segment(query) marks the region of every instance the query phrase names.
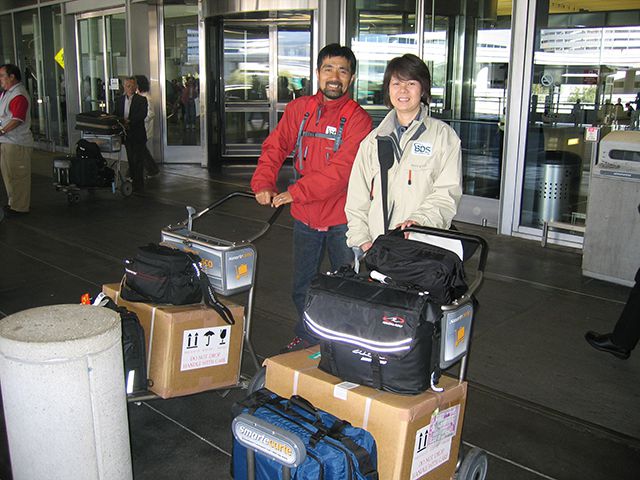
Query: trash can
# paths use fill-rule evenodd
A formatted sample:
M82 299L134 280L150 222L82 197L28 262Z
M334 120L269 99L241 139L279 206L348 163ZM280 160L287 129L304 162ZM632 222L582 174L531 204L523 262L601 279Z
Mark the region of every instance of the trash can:
M76 305L57 305L30 309L11 315L0 321L0 377L9 449L14 480L30 480L34 479L61 480L76 478L87 480L126 480L132 478L126 396L124 384L120 317L116 312L105 308Z
M563 151L545 151L538 155L538 176L534 196L534 210L537 214L538 222L541 226L545 222L568 222L577 204L581 177L581 168L582 160L580 156L571 152Z

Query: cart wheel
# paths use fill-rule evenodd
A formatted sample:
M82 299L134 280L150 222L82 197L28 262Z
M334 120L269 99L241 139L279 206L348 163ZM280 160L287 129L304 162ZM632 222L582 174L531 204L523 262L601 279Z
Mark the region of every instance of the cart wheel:
M74 193L73 196L73 202L75 203L79 203L80 201L80 194L78 193Z
M120 190L122 194L124 197L128 197L133 193L133 189L132 184L130 181L126 180L121 185Z
M488 468L488 461L486 453L481 449L475 447L470 449L468 453L464 457L456 476L456 480L485 480Z
M266 367L261 367L258 371L253 377L250 382L247 389L249 394L251 394L259 390L265 386L266 374Z
M67 193L67 200L69 204L72 204L79 203L80 199L80 195L81 194L77 193L69 192L71 193Z

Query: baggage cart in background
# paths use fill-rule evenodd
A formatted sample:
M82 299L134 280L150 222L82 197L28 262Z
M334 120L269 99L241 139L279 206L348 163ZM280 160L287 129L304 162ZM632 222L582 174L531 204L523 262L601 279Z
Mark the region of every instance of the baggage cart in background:
M119 122L115 123L111 119L108 128L102 129L92 128L77 121L76 128L82 130L81 134L82 140L96 144L99 158L95 158L97 171L95 181L78 181L78 170L83 167L81 158L77 154L54 158L53 165L53 177L55 190L66 193L68 203L72 204L80 202L80 194L82 190L92 191L101 190L109 190L113 193L119 192L125 197L129 197L133 191L132 181L129 177L125 176L122 170L122 136L125 128ZM107 158L102 157L102 153L117 155ZM110 118L115 116L105 114ZM92 176L93 172L86 174ZM79 117L86 114L78 114Z

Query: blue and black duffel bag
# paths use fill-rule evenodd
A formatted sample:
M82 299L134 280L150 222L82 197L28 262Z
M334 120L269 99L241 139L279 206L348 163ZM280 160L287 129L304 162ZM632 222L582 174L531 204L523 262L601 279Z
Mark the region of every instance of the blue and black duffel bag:
M286 399L262 388L234 406L232 475L235 480L251 480L258 479L271 480L289 478L300 480L378 480L376 442L370 433L332 415L317 409L299 395Z

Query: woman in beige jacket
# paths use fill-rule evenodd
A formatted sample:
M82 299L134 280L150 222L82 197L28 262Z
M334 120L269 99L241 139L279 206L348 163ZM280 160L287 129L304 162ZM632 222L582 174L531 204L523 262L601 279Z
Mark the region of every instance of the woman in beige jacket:
M359 247L364 251L368 250L377 236L383 234L387 229L398 227L404 228L413 224L446 229L450 227L462 194L461 179L461 142L455 131L445 123L429 117L427 105L430 99L431 80L428 69L424 62L415 55L407 54L390 61L384 75L385 105L393 108L377 128L362 141L351 172L345 210L348 222L347 243L350 247ZM387 209L382 207L382 181L387 165ZM387 153L379 160L379 151Z

